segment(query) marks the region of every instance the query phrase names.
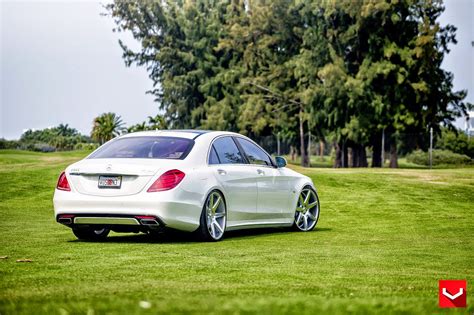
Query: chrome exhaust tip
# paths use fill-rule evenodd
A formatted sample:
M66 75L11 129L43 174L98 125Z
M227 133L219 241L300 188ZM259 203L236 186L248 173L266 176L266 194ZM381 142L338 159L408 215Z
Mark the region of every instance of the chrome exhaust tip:
M58 217L58 222L62 224L68 225L72 224L72 218L68 217L60 217L59 219Z
M142 225L149 226L158 226L159 224L157 220L155 219L141 219L140 222Z

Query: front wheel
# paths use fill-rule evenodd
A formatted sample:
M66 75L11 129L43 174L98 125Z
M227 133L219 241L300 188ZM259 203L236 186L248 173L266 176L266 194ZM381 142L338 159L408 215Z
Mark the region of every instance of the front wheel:
M319 199L317 194L315 190L309 186L305 186L302 190L299 196L296 208L295 215L294 226L297 230L306 232L314 229L317 223L319 218L320 208Z
M98 241L106 239L110 231L109 229L105 228L73 228L73 232L76 237L81 240L92 241Z
M208 241L218 241L223 238L226 226L226 215L227 215L225 202L223 194L216 190L211 192L207 198L203 208L200 220L200 225L197 231L198 236L201 240Z

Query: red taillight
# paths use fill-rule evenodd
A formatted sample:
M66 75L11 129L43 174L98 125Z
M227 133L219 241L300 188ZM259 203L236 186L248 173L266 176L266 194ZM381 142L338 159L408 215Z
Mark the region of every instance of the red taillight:
M67 191L71 191L67 178L65 172L62 172L58 179L57 186L56 188L60 190Z
M171 170L166 172L159 177L150 187L147 191L148 192L153 192L164 191L169 190L175 187L182 181L185 176L185 174L184 173L180 171L175 169L176 170Z

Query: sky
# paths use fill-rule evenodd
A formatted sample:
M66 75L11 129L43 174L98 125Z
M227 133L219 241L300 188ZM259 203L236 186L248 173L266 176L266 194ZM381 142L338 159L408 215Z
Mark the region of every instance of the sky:
M66 123L85 134L90 134L93 119L102 113L111 111L121 115L124 122L129 125L144 121L147 117L159 113L158 104L153 101L153 96L144 93L153 86L144 68L126 67L122 58L122 50L117 42L120 37L133 47L140 47L128 33L113 33L114 24L110 17L101 16L105 11L101 3L86 1L76 2L10 1L0 0L0 138L18 139L25 129L40 129ZM441 24L453 24L458 28L457 35L458 44L452 47L451 53L444 59L443 67L454 73L454 90L468 89L467 101L474 103L474 22L474 0L445 0L446 9L440 20ZM463 126L462 118L456 123L459 127Z

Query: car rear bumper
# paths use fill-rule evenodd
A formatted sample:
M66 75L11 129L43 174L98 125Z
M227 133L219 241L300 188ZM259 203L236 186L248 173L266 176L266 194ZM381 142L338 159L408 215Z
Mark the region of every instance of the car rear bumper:
M186 197L176 198L176 191L173 195L165 192L154 193L152 194L143 193L132 196L114 197L104 197L84 195L76 192L67 192L56 190L53 201L56 220L64 224L69 215L72 221L68 224L80 225L78 224L127 225L142 225L142 221L136 216L150 216L155 217L160 226L163 226L184 231L193 231L198 229L202 207L199 199ZM64 217L63 223L59 219Z

